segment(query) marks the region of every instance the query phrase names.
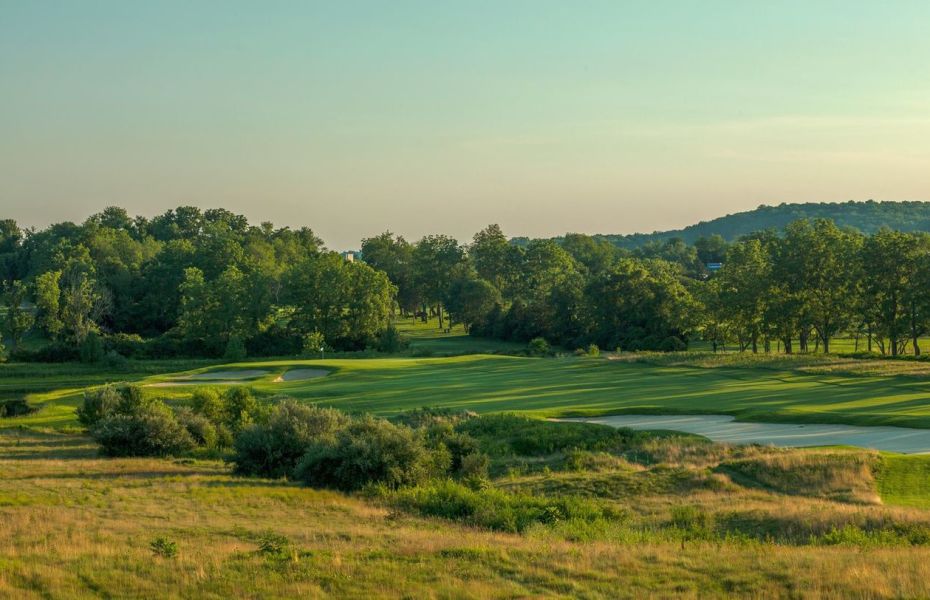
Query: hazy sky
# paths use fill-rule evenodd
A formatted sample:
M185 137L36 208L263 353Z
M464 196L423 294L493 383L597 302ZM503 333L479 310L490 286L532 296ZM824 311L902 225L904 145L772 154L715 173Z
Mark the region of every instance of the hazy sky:
M359 239L389 229L414 239L428 232L446 232L465 240L489 222L499 222L510 235L550 235L570 231L621 233L677 227L765 203L867 199L930 199L930 1L567 1L278 2L188 1L128 2L0 0L0 214L30 226L83 218L113 203L149 216L182 204L228 208L258 221L311 226L334 248L357 247Z

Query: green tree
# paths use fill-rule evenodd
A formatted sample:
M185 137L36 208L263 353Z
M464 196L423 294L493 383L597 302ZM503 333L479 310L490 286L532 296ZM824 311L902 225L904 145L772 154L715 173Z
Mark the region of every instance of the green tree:
M64 329L64 325L61 319L60 307L61 293L60 287L61 271L50 271L39 275L36 279L35 288L36 302L39 323L49 337L54 339L58 337Z
M465 260L465 252L455 239L442 235L425 236L417 243L413 253L414 265L414 279L424 302L434 305L438 316L440 329L444 328L444 321L442 309L442 299L447 296L455 267Z
M793 290L799 300L804 319L808 320L816 332L825 352L830 352L830 339L849 325L853 316L851 299L856 295L859 277L859 250L862 244L861 236L838 228L832 221L819 219L815 221L795 221L786 228L785 241L787 250L785 257L794 273Z
M766 306L770 295L771 267L770 257L762 243L757 238L738 242L729 248L724 266L717 275L718 296L720 304L726 308L738 338L741 351L751 347L753 353L758 352L758 342L765 329Z
M497 288L489 282L481 278L470 268L462 267L452 281L443 301L449 313L450 325L457 322L462 323L467 331L476 323L480 322L491 310L501 302L501 295Z
M18 280L4 285L3 300L4 311L2 333L11 341L11 350L16 351L24 336L32 326L35 320L33 313L25 306L28 296L28 289L24 283Z

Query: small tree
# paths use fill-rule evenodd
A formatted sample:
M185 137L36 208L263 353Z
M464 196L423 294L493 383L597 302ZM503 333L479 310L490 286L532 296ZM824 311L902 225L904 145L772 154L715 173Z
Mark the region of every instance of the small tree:
M242 338L238 335L234 335L229 338L226 346L223 358L229 361L240 361L246 358L247 352L245 344Z
M307 356L314 356L318 353L322 355L325 348L325 339L322 333L318 331L314 331L303 336L303 354Z
M92 364L101 362L105 356L104 346L100 336L94 331L90 331L79 345L79 354L81 362Z
M3 303L6 313L3 322L2 333L8 337L11 343L11 350L15 352L25 334L32 326L35 320L34 315L27 309L23 305L26 300L28 291L25 285L20 281L14 281L4 286Z

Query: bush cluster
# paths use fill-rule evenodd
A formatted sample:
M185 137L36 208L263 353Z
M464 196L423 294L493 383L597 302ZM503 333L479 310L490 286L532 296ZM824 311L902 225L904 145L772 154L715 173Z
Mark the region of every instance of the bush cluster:
M354 491L370 484L380 484L393 488L419 484L436 477L458 476L470 480L479 480L486 474L488 461L479 451L476 441L452 426L462 418L458 415L442 416L441 412L423 410L402 416L393 422L369 416L350 416L336 410L307 406L286 399L275 406L266 422L254 424L242 430L235 440L233 460L237 473L269 477L290 477L311 486Z
M173 410L161 400L145 396L141 387L134 385L112 385L85 392L83 404L77 410L78 421L87 427L91 435L100 444L102 454L109 456L165 456L181 454L197 448L212 449L224 448L231 445L235 434L251 424L265 420L265 411L246 388L234 387L222 395L211 389L198 390L194 395L192 408Z

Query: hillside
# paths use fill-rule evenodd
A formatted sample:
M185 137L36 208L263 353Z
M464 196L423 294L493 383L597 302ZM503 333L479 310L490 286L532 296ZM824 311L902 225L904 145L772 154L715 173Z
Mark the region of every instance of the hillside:
M930 231L930 202L920 201L895 202L887 201L878 202L870 200L863 202L780 204L776 206L761 206L753 210L728 215L688 226L682 229L657 232L622 235L609 234L596 236L607 240L620 247L632 249L653 241L662 241L670 238L679 237L689 244L702 237L718 234L731 241L742 235L765 229L780 229L794 220L805 218L830 218L841 227L851 227L866 233L872 233L884 226L901 231ZM517 238L515 242L520 243L521 238Z

